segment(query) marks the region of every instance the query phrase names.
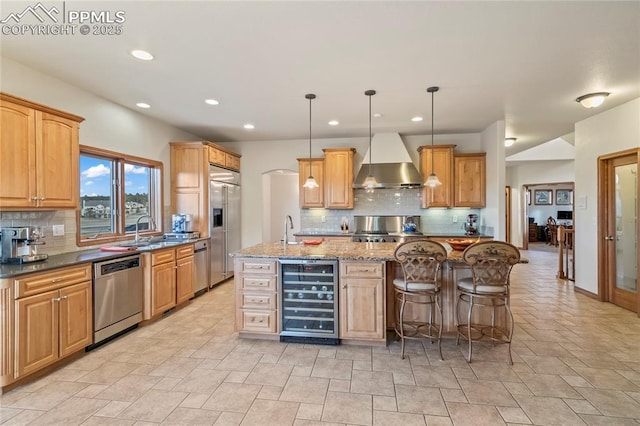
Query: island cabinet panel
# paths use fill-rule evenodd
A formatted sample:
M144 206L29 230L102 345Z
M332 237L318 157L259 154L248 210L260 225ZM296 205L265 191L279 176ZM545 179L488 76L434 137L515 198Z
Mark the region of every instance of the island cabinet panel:
M57 209L77 209L79 204L79 135L79 124L83 118L6 94L0 93L0 165L0 208L12 210Z
M339 296L339 318L340 338L346 340L365 340L373 342L386 342L385 271L385 262L340 261Z
M341 148L339 149L323 149L325 156L325 173L324 177L325 189L325 207L329 209L351 209L354 207L353 176L353 164L355 148Z
M10 279L2 279L0 282L0 388L12 382L14 378L14 334L15 330L14 317L14 304L13 291Z
M324 159L312 159L310 168L310 163L309 159L298 158L299 174L299 202L300 208L323 208L325 205L325 200L324 195L325 191L324 176ZM307 179L311 174L314 178L319 187L313 188L306 188L303 186ZM311 173L309 170L311 167Z
M454 207L472 207L481 208L486 206L486 153L479 153L477 154L458 154L454 156L455 182L454 187L455 191L454 198Z
M276 336L279 331L277 318L278 308L277 277L277 261L273 259L251 258L236 258L234 266L234 277L236 296L236 330L241 334L256 334Z
M423 187L422 192L422 208L437 207L452 207L454 202L453 198L454 187L453 189L454 176L453 151L456 145L438 145L433 147L429 146L422 146L418 149L420 156L421 173L425 181L429 175L434 172L442 184L434 188L428 187Z

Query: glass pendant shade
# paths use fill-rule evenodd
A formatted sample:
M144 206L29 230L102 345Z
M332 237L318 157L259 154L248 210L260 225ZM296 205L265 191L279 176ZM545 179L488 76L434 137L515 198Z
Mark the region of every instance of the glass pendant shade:
M318 183L316 181L312 175L308 175L310 176L308 177L303 185L304 188L308 188L310 189L319 187Z
M442 184L438 177L437 177L435 173L432 172L428 177L424 184L426 186L434 188L441 185Z
M434 93L439 90L438 86L428 87L427 92L431 94L431 101L432 105L431 112L431 148L432 146L431 155L431 172L427 179L423 184L424 186L434 188L442 184L438 177L436 175L434 169L434 159L435 155L434 146Z
M304 97L309 100L309 175L303 185L304 188L308 188L310 189L320 187L312 175L312 144L311 146L312 138L312 132L311 125L312 121L311 108L311 104L312 100L316 98L316 94L308 94Z
M375 188L378 184L374 176L368 175L363 184L363 187L367 189L371 189Z

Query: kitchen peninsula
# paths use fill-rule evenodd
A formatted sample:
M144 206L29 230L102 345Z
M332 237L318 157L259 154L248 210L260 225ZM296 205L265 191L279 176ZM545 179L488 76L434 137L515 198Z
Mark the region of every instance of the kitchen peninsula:
M282 328L280 311L284 295L280 294L279 271L279 260L337 260L339 274L337 296L339 315L339 338L342 343L386 344L386 329L393 329L394 315L393 279L403 273L393 257L397 243L365 243L345 241L325 241L320 244L306 244L284 245L280 242L260 244L243 249L233 254L235 261L236 311L236 330L243 336L267 339L278 339ZM443 332L451 336L455 331L454 307L457 296L455 282L460 278L470 276L470 269L461 259L462 251L448 250L448 258L442 270L442 288ZM479 311L476 320L484 320L485 313ZM416 319L427 313L412 312ZM500 323L506 319L499 314L496 320Z

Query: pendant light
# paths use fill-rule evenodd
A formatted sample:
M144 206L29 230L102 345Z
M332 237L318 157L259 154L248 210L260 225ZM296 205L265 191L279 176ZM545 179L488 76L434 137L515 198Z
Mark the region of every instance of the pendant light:
M372 148L371 114L371 97L376 94L376 90L368 90L363 93L369 97L369 172L362 186L369 191L373 191L373 190L378 184L375 178L372 173L371 166L371 160L372 156L371 152Z
M441 183L434 171L434 93L438 91L440 87L435 86L427 88L427 92L431 94L432 107L431 110L431 144L432 148L431 155L431 173L423 185L433 188L437 186L441 185Z
M309 100L309 175L306 180L303 186L305 188L316 188L319 186L318 184L312 175L312 147L311 143L312 139L311 124L312 123L311 118L312 117L311 112L311 104L312 100L316 98L316 94L306 94L305 98Z

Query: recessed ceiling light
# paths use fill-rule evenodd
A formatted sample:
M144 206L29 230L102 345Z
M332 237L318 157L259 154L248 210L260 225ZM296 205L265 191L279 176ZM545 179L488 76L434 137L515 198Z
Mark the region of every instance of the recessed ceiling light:
M219 101L218 101L214 99L206 99L205 102L206 103L210 105L219 105Z
M133 50L129 53L133 56L138 59L146 61L150 61L154 59L154 56L150 53L146 51L142 50Z
M419 122L423 121L423 117L419 116L416 116L411 118L411 121L415 122Z
M382 117L384 115L380 113L375 113L374 112L373 117L378 118Z
M335 120L332 120L327 123L332 126L336 126L339 125L339 121Z
M509 147L513 145L516 142L517 138L511 137L509 138L505 138L505 139L504 143L505 147Z
M594 108L599 106L603 103L605 99L611 93L607 92L595 92L597 93L592 93L581 96L576 99L576 101L586 108Z
M140 102L135 104L137 105L135 106L139 106L137 107L147 109L151 107L151 105L146 103Z
M243 127L248 130L251 130L255 128L254 124L248 123L243 126Z

